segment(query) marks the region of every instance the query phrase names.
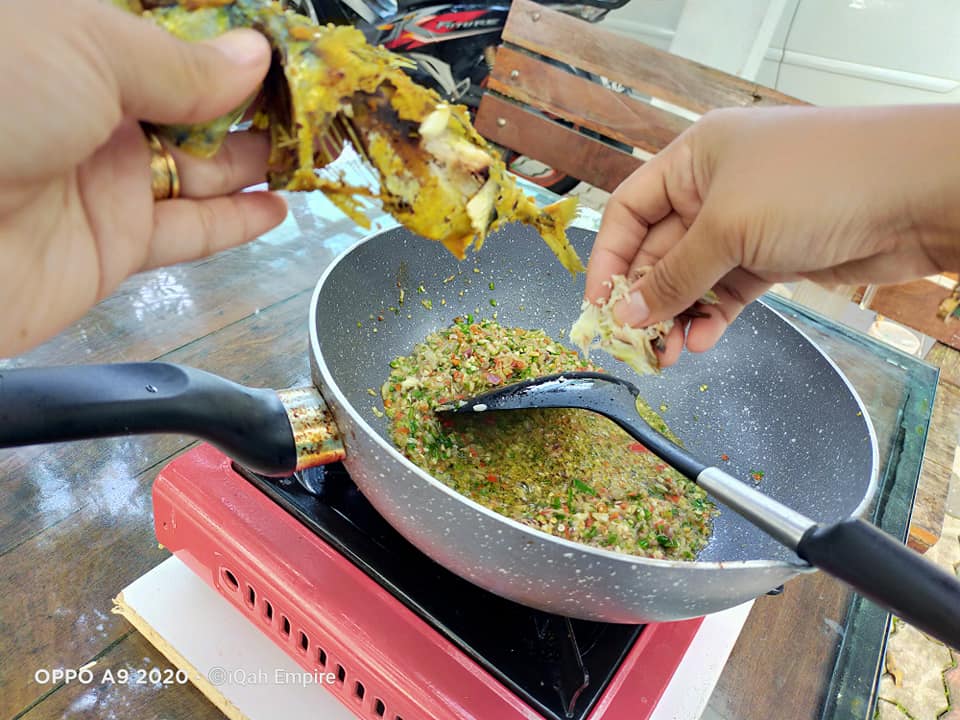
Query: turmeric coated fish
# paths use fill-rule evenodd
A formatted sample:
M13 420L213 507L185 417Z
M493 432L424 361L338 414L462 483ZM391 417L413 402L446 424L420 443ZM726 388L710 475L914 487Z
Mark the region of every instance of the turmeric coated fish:
M269 39L276 58L267 76L252 124L270 134L271 148L267 181L270 188L297 191L320 190L343 212L365 228L370 224L362 209L366 198L377 198L387 212L415 234L440 242L460 260L472 243L478 251L488 235L505 222L517 221L533 226L569 272L576 273L585 269L564 231L576 213L576 198L566 198L541 209L521 190L497 153L472 126L465 106L446 104L437 93L414 83L404 71L409 61L380 47L370 46L360 31L350 26L320 26L268 0L113 0L119 5L149 18L176 36L196 42L239 27L255 28ZM161 134L183 149L199 156L212 156L246 108L238 108L236 112L207 124L158 128ZM380 178L378 187L355 186L316 173L335 160L348 141Z

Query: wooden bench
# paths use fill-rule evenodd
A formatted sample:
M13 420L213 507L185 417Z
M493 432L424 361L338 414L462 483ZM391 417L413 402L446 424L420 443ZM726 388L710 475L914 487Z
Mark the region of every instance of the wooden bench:
M654 154L667 145L697 117L712 109L733 106L762 106L806 103L763 86L646 45L601 27L526 0L516 0L512 5L485 94L480 104L476 121L478 131L494 142L610 192L642 162L643 153ZM640 157L582 132L583 128L641 151ZM600 76L631 89L632 93L619 92L595 80Z

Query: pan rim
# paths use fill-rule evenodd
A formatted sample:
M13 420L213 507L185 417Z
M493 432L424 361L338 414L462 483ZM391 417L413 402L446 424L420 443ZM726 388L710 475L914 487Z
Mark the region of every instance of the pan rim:
M404 228L397 224L374 230L338 253L324 270L315 286L310 303L309 331L310 349L315 366L321 377L323 387L317 388L328 403L341 407L350 415L352 421L384 452L433 488L462 503L494 522L501 523L521 533L527 533L541 541L549 541L566 550L578 552L604 560L658 568L681 569L708 572L720 570L765 570L788 571L794 574L817 572L817 568L797 557L793 560L758 559L721 561L687 561L652 558L606 550L551 535L496 512L457 492L422 469L406 457L388 440L372 427L347 398L334 378L321 351L317 313L320 296L328 279L340 264L360 247L384 234ZM879 456L876 436L872 421L862 400L846 376L829 356L803 332L787 320L784 315L760 299L756 301L786 323L826 360L843 381L863 414L871 443L871 464L870 479L864 497L850 516L860 517L874 498L878 485ZM578 217L570 225L593 233L597 228L578 223ZM347 462L352 454L347 445Z

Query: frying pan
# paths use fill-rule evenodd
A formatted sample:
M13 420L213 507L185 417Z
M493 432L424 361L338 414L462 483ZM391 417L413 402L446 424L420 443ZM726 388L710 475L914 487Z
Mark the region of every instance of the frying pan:
M12 370L0 373L0 447L146 432L188 433L209 440L255 471L276 475L341 458L357 485L381 514L426 555L475 584L520 603L570 617L624 623L677 620L723 610L766 593L812 566L732 511L721 510L711 539L694 562L647 559L579 544L542 533L462 497L408 461L389 441L387 420L373 411L380 403L367 389L379 391L393 358L407 353L430 332L449 325L455 316L491 317L506 325L540 328L561 339L579 313L584 278L571 279L532 230L510 225L488 239L482 251L459 263L441 247L396 228L373 234L338 256L325 271L314 292L309 321L313 387L283 391L246 388L201 371L157 363ZM832 361L777 313L759 302L749 306L710 353L684 355L679 364L656 377L641 377L611 357L596 358L609 372L634 382L652 405L668 407L668 421L692 453L704 459L730 455L745 467L765 470L760 490L791 508L826 524L863 514L877 489L877 440L862 401ZM588 255L595 233L573 227L569 237L582 256Z

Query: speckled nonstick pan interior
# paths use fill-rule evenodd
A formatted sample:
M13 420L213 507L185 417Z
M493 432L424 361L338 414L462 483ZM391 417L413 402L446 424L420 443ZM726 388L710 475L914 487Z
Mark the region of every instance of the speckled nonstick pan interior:
M570 616L622 622L681 619L730 607L769 591L808 567L793 553L731 511L723 510L715 522L713 538L695 562L652 560L593 548L549 536L496 514L456 494L405 459L388 440L386 419L376 416L368 389L378 390L388 375L390 359L408 352L431 331L449 325L455 316L496 317L501 324L541 329L562 340L579 312L585 278L571 278L533 230L511 225L487 240L482 250L459 263L438 244L427 243L398 228L374 234L336 259L319 282L311 310L311 338L314 379L331 408L346 441L348 469L371 502L400 532L437 561L479 585L523 603ZM875 490L877 471L876 442L867 412L845 377L825 355L781 316L759 302L748 307L711 353L685 354L678 364L657 377L642 377L607 356L594 358L607 370L636 384L653 407L665 406L663 416L692 452L704 459L730 458L723 468L744 478L752 468L765 471L760 488L777 500L818 521L831 522L863 512ZM582 257L587 258L595 233L574 228L569 235Z

